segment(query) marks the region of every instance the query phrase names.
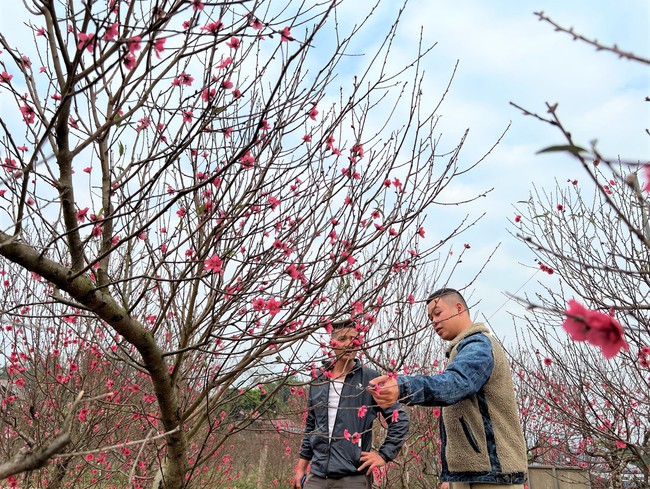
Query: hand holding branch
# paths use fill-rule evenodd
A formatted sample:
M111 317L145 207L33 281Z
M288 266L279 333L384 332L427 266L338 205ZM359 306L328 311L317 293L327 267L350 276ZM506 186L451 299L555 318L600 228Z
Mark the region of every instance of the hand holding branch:
M387 375L384 375L371 380L367 389L371 394L379 406L383 409L385 409L391 406L397 402L399 395L399 388L396 379Z

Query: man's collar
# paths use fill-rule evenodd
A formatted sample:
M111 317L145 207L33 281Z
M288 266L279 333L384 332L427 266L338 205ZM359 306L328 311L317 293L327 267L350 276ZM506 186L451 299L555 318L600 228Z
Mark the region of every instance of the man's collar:
M479 333L490 333L490 330L486 327L484 323L473 323L468 327L460 333L453 339L448 343L446 350L446 356L448 357L454 347L463 339L471 335Z

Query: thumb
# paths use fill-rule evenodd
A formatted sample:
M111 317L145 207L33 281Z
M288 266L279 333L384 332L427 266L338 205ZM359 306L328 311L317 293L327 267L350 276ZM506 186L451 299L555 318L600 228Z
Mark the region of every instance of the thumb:
M387 380L388 378L388 376L383 375L385 376L380 376L370 380L369 384L374 386L380 384L381 384Z

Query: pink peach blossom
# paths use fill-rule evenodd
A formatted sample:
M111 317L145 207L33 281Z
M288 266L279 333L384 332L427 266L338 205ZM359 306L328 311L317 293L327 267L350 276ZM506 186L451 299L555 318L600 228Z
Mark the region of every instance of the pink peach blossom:
M563 326L573 341L585 341L595 346L600 347L604 357L609 359L615 356L622 349L628 351L629 347L624 337L624 332L622 327L618 321L614 318L613 310L608 314L598 311L589 310L575 300L568 301L568 308L565 312L566 316Z

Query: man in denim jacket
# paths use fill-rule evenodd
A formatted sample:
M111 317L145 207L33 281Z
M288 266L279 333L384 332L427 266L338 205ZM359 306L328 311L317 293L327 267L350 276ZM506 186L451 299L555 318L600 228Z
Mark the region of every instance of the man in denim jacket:
M526 478L527 464L526 447L520 424L509 363L502 348L483 324L472 322L464 299L457 290L444 288L434 292L427 300L428 315L437 334L449 343L446 352L448 364L444 372L433 376L400 376L396 379L384 376L371 380L369 389L379 406L390 405L399 399L405 404L443 407L440 420L442 470L440 480L450 482L450 489L495 489L502 486L509 489L522 488Z

